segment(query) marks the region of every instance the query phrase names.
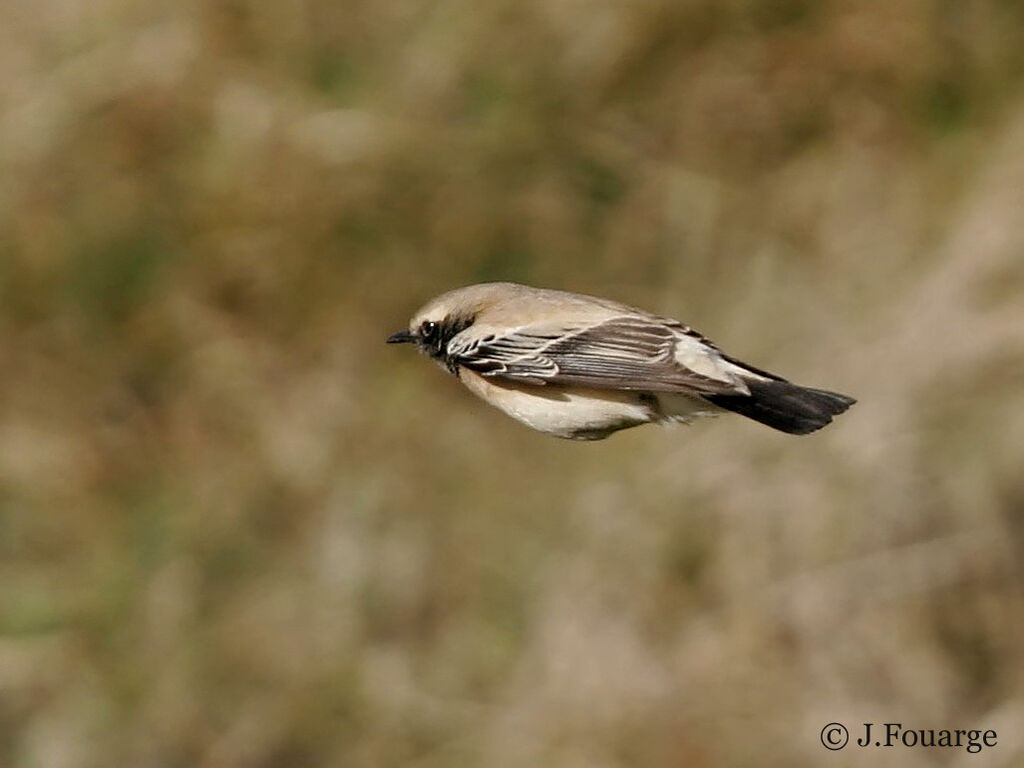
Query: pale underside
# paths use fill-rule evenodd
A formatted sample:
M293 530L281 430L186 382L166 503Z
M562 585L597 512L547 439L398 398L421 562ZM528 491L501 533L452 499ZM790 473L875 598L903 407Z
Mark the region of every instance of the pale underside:
M474 393L509 416L532 428L558 437L581 440L593 440L605 438L615 431L648 423L687 422L696 417L713 415L721 410L705 401L688 395L661 392L653 393L623 390L612 390L562 385L537 386L487 378L467 369L461 369L458 374L461 381Z

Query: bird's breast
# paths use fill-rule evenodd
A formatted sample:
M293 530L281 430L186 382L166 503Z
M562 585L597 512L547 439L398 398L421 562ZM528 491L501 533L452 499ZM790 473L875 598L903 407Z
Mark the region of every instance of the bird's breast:
M460 367L457 374L461 382L476 395L513 418L534 429L555 436L572 439L601 439L618 430L659 419L656 402L644 393L614 390L602 390L553 384L547 385L518 384L488 378Z

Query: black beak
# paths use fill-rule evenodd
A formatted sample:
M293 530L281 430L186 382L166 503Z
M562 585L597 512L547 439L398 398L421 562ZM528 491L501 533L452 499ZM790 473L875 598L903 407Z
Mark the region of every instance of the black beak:
M388 337L386 343L390 344L403 343L411 343L415 341L415 336L407 330L401 330Z

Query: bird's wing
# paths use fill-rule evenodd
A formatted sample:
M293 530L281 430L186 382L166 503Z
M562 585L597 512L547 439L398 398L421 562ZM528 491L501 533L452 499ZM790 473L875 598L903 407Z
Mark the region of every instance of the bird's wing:
M624 315L592 323L566 327L540 324L521 327L507 333L462 333L453 338L447 350L450 365L465 367L487 377L540 385L553 383L613 389L676 392L691 394L749 394L748 387L710 341L678 322L652 316Z

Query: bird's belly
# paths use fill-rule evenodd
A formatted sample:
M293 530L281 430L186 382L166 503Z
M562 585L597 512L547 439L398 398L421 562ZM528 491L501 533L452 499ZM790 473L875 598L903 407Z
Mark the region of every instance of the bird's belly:
M657 393L658 412L663 422L673 422L688 423L696 418L718 415L723 410L700 397L676 393Z
M513 384L499 383L462 368L458 377L470 390L490 404L517 420L536 430L562 438L589 440L601 439L618 430L657 420L656 403L650 396L637 392L592 389L551 385Z

